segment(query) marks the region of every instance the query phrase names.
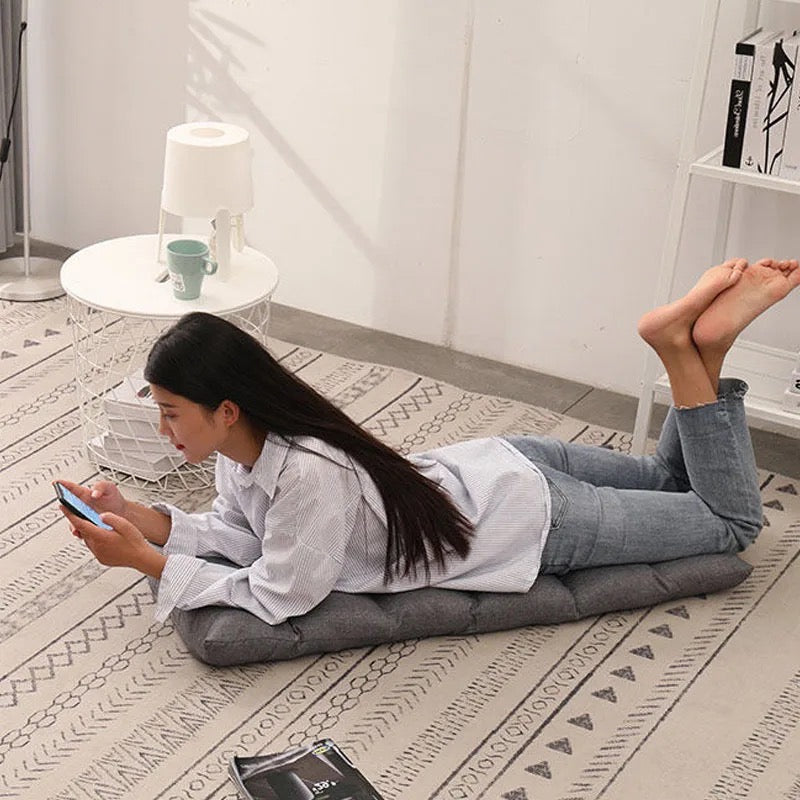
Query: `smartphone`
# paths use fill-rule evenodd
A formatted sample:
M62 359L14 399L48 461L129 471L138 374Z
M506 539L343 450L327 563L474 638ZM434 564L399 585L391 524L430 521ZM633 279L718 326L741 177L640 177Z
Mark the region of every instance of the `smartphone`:
M112 530L112 527L105 523L100 517L97 512L81 500L60 483L56 482L54 484L56 494L60 502L73 513L77 516L91 522L95 525L106 530Z

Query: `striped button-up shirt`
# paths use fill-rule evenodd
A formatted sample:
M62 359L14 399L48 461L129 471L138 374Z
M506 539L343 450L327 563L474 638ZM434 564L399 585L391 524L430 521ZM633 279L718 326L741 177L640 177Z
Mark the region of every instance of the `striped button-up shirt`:
M383 583L387 537L386 517L380 494L366 470L340 450L312 437L299 437L289 441L269 435L252 470L219 454L216 464L217 496L209 513L187 514L165 503L153 506L171 516L171 531L164 550L168 557L157 592L156 618L163 621L173 608L189 609L212 605L242 607L272 625L309 611L333 591L357 593L406 591L428 585L471 591L524 592L530 588L537 575L550 520L550 497L544 475L510 443L496 437L462 442L409 457L421 473L440 485L475 528L468 557L448 556L444 570L432 561L429 580L424 570ZM230 565L207 561L208 557L224 558Z

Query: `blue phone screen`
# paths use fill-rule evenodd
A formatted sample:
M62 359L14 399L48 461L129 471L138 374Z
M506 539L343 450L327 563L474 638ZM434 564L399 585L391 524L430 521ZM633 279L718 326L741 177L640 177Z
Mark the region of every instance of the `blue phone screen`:
M68 506L97 526L107 530L113 529L101 519L97 512L81 500L60 483L58 485L60 492L60 499Z

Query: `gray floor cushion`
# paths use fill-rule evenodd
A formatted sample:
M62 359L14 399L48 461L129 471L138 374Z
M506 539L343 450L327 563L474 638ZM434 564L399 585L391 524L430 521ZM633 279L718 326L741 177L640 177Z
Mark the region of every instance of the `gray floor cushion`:
M354 595L334 592L308 614L271 627L246 611L224 607L208 607L190 611L174 610L170 617L190 652L201 661L220 666L291 659L303 655L340 650L427 636L471 634L538 624L555 624L607 612L649 606L683 597L714 592L737 585L749 575L752 567L734 554L697 556L651 565L622 565L576 571L560 577L541 575L529 592L523 594L466 592L429 588L394 594Z

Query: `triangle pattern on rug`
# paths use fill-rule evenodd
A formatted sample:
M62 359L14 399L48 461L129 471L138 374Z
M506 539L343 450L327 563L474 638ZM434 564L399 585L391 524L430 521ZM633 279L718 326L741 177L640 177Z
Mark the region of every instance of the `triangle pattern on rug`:
M787 484L782 487L779 487L775 490L781 492L788 494L795 495L799 494L796 488L793 484Z
M617 703L617 697L612 687L608 687L591 693L592 695L601 699L606 700L613 703Z
M519 788L506 793L501 796L503 800L529 800L527 794L523 788Z
M762 504L766 507L780 511L785 511L784 507L779 499L775 499Z
M636 678L632 668L629 666L613 670L611 674L624 679L634 682L636 681Z
M673 635L671 629L668 624L664 624L648 630L650 632L656 635L662 636L666 638L673 638Z
M9 358L13 357L17 357L17 354L9 351L4 350L0 356L0 360Z
M525 768L527 772L543 777L547 779L552 779L552 774L549 765L547 761L543 761Z
M569 718L568 723L572 724L590 731L594 729L593 723L589 714L584 714L577 717Z
M546 745L550 749L570 755L572 755L572 749L569 740L565 737L551 742Z
M666 610L666 613L688 620L690 619L689 613L685 606L681 606Z
M641 647L635 648L630 651L632 654L636 655L652 660L654 659L654 655L653 651L649 645L646 645Z

